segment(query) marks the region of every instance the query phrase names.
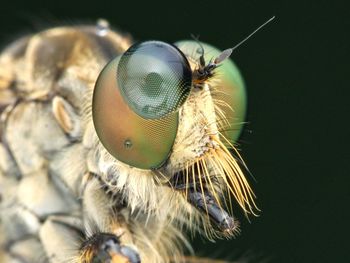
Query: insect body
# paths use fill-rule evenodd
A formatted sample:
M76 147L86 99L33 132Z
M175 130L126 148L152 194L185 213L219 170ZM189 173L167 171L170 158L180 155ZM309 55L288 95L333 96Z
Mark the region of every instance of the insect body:
M1 221L0 262L170 262L186 262L182 248L191 249L184 233L186 229L201 232L211 239L219 237L231 238L239 231L238 222L230 211L232 199L248 214L255 212L254 195L241 169L242 162L233 145L239 134L245 114L245 92L243 82L235 65L227 59L228 54L198 41L180 41L173 45L158 41L148 41L134 44L130 37L114 32L101 23L96 26L83 26L54 28L19 40L4 50L0 58L0 89L1 123L0 166Z

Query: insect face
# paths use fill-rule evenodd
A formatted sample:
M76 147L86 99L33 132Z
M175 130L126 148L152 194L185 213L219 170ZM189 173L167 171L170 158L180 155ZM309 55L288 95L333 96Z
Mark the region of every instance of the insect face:
M95 128L100 140L109 153L118 160L116 170L125 169L134 169L133 176L149 176L160 184L168 185L183 196L185 200L202 212L208 222L213 220L215 225L228 236L232 235L237 226L224 208L229 206L224 200L227 193L233 195L245 212L252 213L254 208L254 195L238 164L240 156L236 150L237 159L232 157L229 148L235 149L233 145L240 132L245 114L245 91L243 81L233 62L226 60L227 54L209 45L190 41L182 41L172 45L157 41L148 41L133 45L122 55L111 61L101 73L95 88L92 109ZM197 51L200 46L204 49L204 54ZM201 193L202 198L198 199L197 192Z
M132 45L131 37L112 31L105 20L97 24L54 28L18 40L0 55L0 200L0 261L53 262L93 263L98 262L149 262L156 263L187 262L184 250L192 251L183 227L205 233L209 238L234 236L238 231L238 221L233 217L231 200L235 199L246 214L253 214L255 210L254 195L241 169L245 165L235 147L245 116L246 101L244 84L236 66L228 58L235 47L222 51L199 41L180 41L173 45L158 41L147 41Z

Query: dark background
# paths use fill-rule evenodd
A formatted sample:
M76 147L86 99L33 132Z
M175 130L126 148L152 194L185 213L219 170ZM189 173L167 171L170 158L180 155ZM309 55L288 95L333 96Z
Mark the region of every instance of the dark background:
M130 33L138 40L156 39L171 42L190 38L190 34L200 34L201 40L212 44L222 49L233 46L270 17L277 16L274 21L234 52L232 57L239 66L245 78L249 96L248 123L241 139L242 154L257 181L254 185L262 212L260 218L252 218L250 223L242 218L242 235L235 240L218 242L214 244L197 238L194 243L197 253L232 259L246 252L252 252L279 263L350 262L349 221L350 184L349 173L349 109L350 90L348 78L350 69L349 60L349 7L339 1L272 1L244 0L222 1L213 0L191 1L102 1L29 1L23 2L2 0L0 10L0 42L4 44L24 33L33 32L52 25L92 22L101 17L108 19L113 26Z

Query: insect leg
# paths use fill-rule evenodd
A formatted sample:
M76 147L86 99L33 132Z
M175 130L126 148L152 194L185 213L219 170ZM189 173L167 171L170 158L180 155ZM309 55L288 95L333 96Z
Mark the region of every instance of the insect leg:
M69 262L76 258L77 253L82 237L81 222L79 218L70 216L50 216L45 222L42 226L39 232L39 237L50 263L56 263Z
M120 263L125 262L136 263L141 262L139 254L134 247L132 235L127 224L127 214L121 202L109 196L101 181L95 176L89 173L83 195L83 205L86 233L86 239L82 244L80 250L81 263L89 263L95 260L102 263L108 260L114 263Z

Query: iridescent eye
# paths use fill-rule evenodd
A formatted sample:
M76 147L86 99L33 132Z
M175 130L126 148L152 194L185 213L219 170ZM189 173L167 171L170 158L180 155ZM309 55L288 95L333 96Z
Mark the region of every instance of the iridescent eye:
M246 92L244 83L241 75L237 67L231 59L226 59L221 63L219 67L215 69L215 73L211 83L213 85L212 90L212 94L214 101L219 109L217 112L217 120L222 134L232 143L236 141L240 134L246 114ZM201 49L199 45L196 41L181 41L174 44L190 59L197 63L201 54ZM215 59L221 52L220 50L208 44L200 42L204 49L204 57L207 64L211 59ZM222 142L226 142L224 138Z
M118 65L117 74L118 85L123 97L130 107L139 115L144 118L151 119L157 119L166 115L171 112L175 111L181 106L188 96L190 91L192 79L192 73L188 62L184 55L175 47L167 43L156 41L147 41L133 46L126 51L122 56Z
M100 140L109 153L122 162L141 169L152 169L160 167L168 158L176 137L178 125L178 110L186 99L191 89L192 73L188 62L182 52L175 47L165 43L156 41L149 41L132 46L120 57L116 58L107 65L100 74L95 86L92 111L95 129Z

